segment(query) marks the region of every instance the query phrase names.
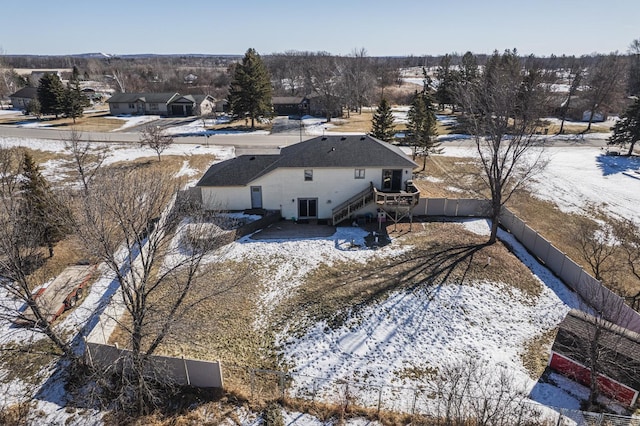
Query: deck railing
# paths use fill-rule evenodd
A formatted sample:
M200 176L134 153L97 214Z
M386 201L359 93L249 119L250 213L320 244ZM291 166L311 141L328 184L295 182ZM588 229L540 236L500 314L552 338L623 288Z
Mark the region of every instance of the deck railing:
M352 213L360 209L373 201L375 188L372 182L369 187L332 209L332 223L334 226L340 222L350 217Z

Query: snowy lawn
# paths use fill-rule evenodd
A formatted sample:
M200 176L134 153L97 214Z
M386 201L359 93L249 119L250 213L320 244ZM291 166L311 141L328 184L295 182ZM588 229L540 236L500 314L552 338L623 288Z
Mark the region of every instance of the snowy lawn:
M337 327L328 327L325 320L311 324L302 335L295 337L285 332L278 335L284 362L298 375L320 376L333 380L366 380L373 384L415 387L421 383L397 374L410 368L439 367L465 357L477 357L498 368L510 371L527 390L532 400L554 406L577 408L585 389L556 377L562 388L537 382L538 377L532 377L522 363L523 344L556 327L568 309L578 306L572 294L550 273L533 259L515 241L510 241L520 259L529 267L540 284L541 292L534 298L497 281L482 281L444 284L436 288L393 292L383 300L358 311ZM567 212L583 212L593 203L603 206L613 214L640 221L640 214L633 208L640 203L640 162L633 158L604 156L598 147L548 147L549 164L543 175L533 181L537 196L551 201ZM305 277L321 265L344 262L363 264L400 255L411 248L397 241L379 250L349 250L351 243L360 244L366 234L358 228L340 228L331 238L258 242L248 237L232 244L226 255L230 261L282 259L263 282L258 303L264 308L253 323L256 328L305 283ZM90 323L113 290L111 278L105 275L93 284L85 302L58 325L72 333L80 332L85 324ZM38 407L47 413L47 419L60 422L65 420L63 391L51 383L44 387L38 399ZM165 154L215 154L220 160L234 156L233 148L210 147L174 144ZM109 151L108 163L152 156L154 152L133 146L105 144ZM56 152L64 151L64 142L0 138L0 146L22 146ZM458 138L450 134L444 141L445 156L473 156L474 148L455 145ZM33 338L30 331L12 329L4 322L3 342L27 341ZM456 226L485 236L488 228L486 221L468 221ZM323 132L326 122L304 117L306 130ZM310 424L305 415L287 414L287 420L295 424ZM44 165L48 177L59 172L60 163L51 162ZM185 162L178 174L197 177ZM11 383L8 387L14 390L26 385Z
M544 149L543 154L548 161L546 168L540 175L533 177L531 182L533 195L541 199L553 202L564 212L575 213L587 213L590 206L599 206L615 216L633 220L640 224L640 212L636 207L640 202L640 157L607 156L603 149L595 147L555 147L551 146ZM444 150L443 155L453 157L473 157L476 147L464 146L453 146L443 143Z
M286 333L278 335L282 345L283 361L293 374L295 389L297 376L320 378L333 385L344 380L370 387L371 395L360 396L364 400L376 400L377 386L416 388L427 384L424 378L415 380L407 377L406 371L437 369L454 365L462 360L473 359L506 371L514 377L515 383L529 392L536 386L538 377L531 377L523 365L522 357L527 343L557 326L569 309L580 306L578 301L553 274L539 265L514 241L510 241L519 256L532 270L542 289L535 298L503 283L486 281L442 284L436 287L420 287L412 291L400 290L392 293L383 301L350 314L344 324L336 328L323 320L312 326L299 338ZM270 304L285 297L301 284L291 279L292 272L300 270L300 261L293 260L292 271L279 270L286 276L276 276L266 294ZM540 403L577 409L579 402L562 390L556 388L543 395L533 395ZM304 244L315 259L334 259L336 248L305 241L297 244ZM486 236L488 230L487 220L475 220L460 223L466 229ZM391 246L383 248L379 254L385 254L385 250L397 251L403 245L395 241ZM316 262L303 262L302 269L312 267ZM365 251L360 253L366 258L374 255ZM305 380L299 380L300 386L304 386ZM505 234L501 238L511 237Z

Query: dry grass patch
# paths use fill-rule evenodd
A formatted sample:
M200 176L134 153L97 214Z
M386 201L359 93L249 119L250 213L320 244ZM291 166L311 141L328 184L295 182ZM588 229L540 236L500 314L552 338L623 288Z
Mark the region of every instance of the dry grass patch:
M214 263L205 267L193 287L185 306L193 305L176 324L170 338L160 347L159 352L165 355L174 356L183 355L199 359L216 360L252 366L274 367L273 359L268 356L273 339L262 331L258 332L254 326L260 293L259 278L254 274L255 266L247 262L226 261ZM166 301L173 299L170 285L166 284L160 292L154 294L149 302L160 315L166 310ZM122 347L127 347L129 340L126 332L119 327L109 339L110 343L117 343ZM125 317L123 323L129 323ZM265 365L265 358L270 359Z
M18 379L29 384L35 385L39 384L43 377L47 374L44 368L63 354L48 338L44 337L32 343L16 343L3 345L0 349L0 364L7 374L1 379L5 383Z
M421 191L421 196L431 198L475 198L480 196L483 189L477 173L478 169L475 160L470 158L456 157L449 157L438 155L432 155L427 158L427 164L424 172L418 172L413 184Z
M557 333L557 329L553 329L545 332L540 335L533 338L525 343L524 350L521 355L521 360L530 377L537 378L541 376L547 367L549 356L549 352Z
M75 122L70 118L44 118L39 121L49 129L55 129L68 130L75 129L84 132L109 132L117 129L123 126L126 121L113 117L108 118L108 113L102 112L90 113L77 118ZM27 121L34 121L33 117L19 116L10 116L0 119L0 124L16 124Z
M202 174L208 170L209 166L211 166L216 159L216 156L212 154L204 154L200 155L192 155L188 157L189 167L200 172Z
M350 132L369 133L371 130L374 111L372 110L364 110L360 113L351 113L349 117L345 116L341 118L333 118L330 122L334 127L330 129L331 131L346 132Z
M584 134L588 126L588 123L569 123L565 122L563 129L563 134ZM601 124L592 124L590 131L586 133L607 133L611 131L610 127L611 126L599 123ZM560 128L560 124L550 124L542 128L548 129L548 135L555 135L559 132Z

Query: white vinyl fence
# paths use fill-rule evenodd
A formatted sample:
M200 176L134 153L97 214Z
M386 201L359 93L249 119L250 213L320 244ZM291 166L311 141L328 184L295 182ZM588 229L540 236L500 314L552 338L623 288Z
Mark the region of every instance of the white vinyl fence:
M588 305L598 312L602 312L605 319L627 329L640 333L640 314L624 303L623 299L606 288L602 283L591 276L580 266L510 211L504 207L500 219L500 224L509 232L531 253L569 287L585 300ZM463 199L423 198L413 211L414 215L453 217L488 217L491 208L489 200Z

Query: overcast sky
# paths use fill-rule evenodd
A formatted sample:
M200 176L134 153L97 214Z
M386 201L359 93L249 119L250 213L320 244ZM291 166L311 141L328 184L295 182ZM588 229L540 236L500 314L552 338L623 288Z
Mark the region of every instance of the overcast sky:
M3 0L0 12L3 17L0 27L0 48L4 54L49 54L58 55L97 52L116 54L148 53L165 54L197 53L208 54L242 54L251 46L262 55L289 50L324 51L343 56L363 47L370 56L434 55L457 52L489 53L515 47L520 53L547 56L551 54L579 55L593 53L626 52L632 40L640 38L640 0L451 0L410 0L394 1L372 0L328 0L306 1L262 0L152 0L63 0L55 2L48 0Z

